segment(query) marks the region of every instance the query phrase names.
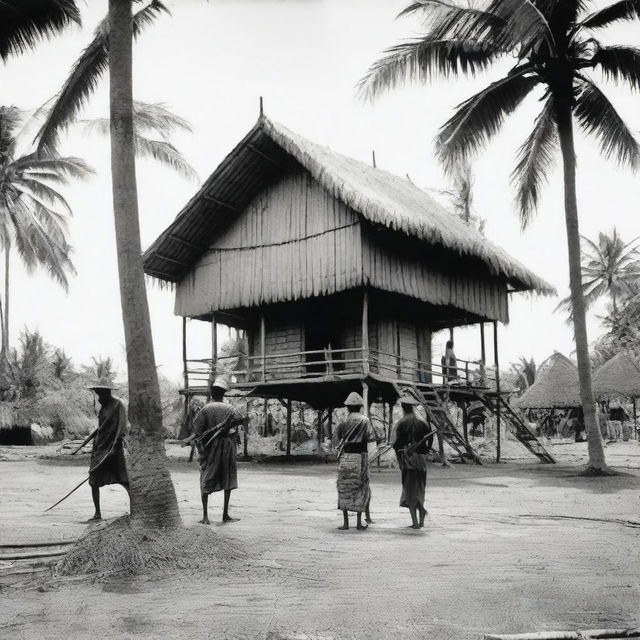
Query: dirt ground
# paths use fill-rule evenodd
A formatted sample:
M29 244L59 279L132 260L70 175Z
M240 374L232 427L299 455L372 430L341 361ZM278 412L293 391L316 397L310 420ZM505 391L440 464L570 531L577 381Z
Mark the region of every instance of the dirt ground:
M108 637L145 639L306 638L313 640L375 638L479 639L484 633L639 626L640 622L640 469L640 442L609 444L608 460L625 474L605 479L577 477L586 452L584 443L551 446L560 463L546 466L529 460L482 466L429 467L427 524L423 531L407 530L408 512L399 507L399 472L395 469L372 470L374 524L365 532L336 530L342 519L336 509L335 464L293 465L239 464L239 489L232 494L232 513L242 519L235 524L212 524L221 538L230 537L246 550L232 573L225 575L173 573L97 582L55 580L45 574L19 579L0 576L0 638L79 639ZM71 540L83 533L92 510L89 488L85 487L47 515L42 511L83 478L85 461L37 459L40 449L0 448L0 536L1 544ZM199 526L198 466L179 459L185 452L175 449L170 464L185 525ZM127 510L126 493L111 486L103 492L103 516L115 518ZM221 496L211 497L213 518L219 520Z

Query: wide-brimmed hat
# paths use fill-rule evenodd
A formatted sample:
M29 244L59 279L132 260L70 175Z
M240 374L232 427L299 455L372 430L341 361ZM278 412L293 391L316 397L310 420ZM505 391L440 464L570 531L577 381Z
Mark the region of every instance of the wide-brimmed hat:
M364 406L364 401L361 395L356 392L351 392L348 396L344 402L344 406Z
M107 389L110 390L116 390L119 388L114 386L110 380L106 378L100 378L97 383L85 387L89 390Z
M224 390L225 392L229 390L229 385L225 378L224 378L220 376L215 378L211 383L210 381L210 387L215 387Z
M408 393L404 393L399 399L399 403L403 405L407 405L416 406L420 404L418 400L414 397Z

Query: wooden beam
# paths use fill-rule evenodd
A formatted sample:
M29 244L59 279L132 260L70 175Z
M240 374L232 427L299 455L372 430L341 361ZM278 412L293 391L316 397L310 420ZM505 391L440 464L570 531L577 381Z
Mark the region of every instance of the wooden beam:
M496 406L497 410L496 415L497 439L496 448L496 462L500 462L501 448L501 423L500 404L501 400L500 389L499 354L498 347L498 322L493 320L494 355L496 390Z
M189 389L188 367L187 362L187 347L186 343L187 329L186 330L187 322L187 318L183 316L182 321L182 348L183 368L184 388Z
M182 266L186 267L190 265L188 264L183 261L172 258L163 254L157 253L155 253L153 257L169 262Z
M174 283L176 282L176 278L175 274L169 274L165 272L149 268L145 268L145 274L151 277L153 277L167 280Z
M170 234L169 237L172 240L187 247L199 250L204 250L208 247L201 245L191 242L179 237L175 234Z
M217 322L215 313L212 312L211 317L211 333L212 355L212 362L211 367L213 376L215 377L217 369L217 354L218 350L217 335Z
M483 321L480 324L481 351L481 365L480 370L481 378L480 382L481 386L486 386L486 356L485 333L485 327Z
M224 201L218 199L212 196L206 194L202 197L207 200L213 203L228 209L234 212L239 213L243 210L231 204Z
M369 385L363 379L362 384L362 395L364 403L363 410L364 415L368 418L370 417L369 404Z
M252 144L248 144L247 147L252 151L263 158L270 162L278 168L283 169L282 164L259 149Z
M286 427L287 438L286 447L286 457L289 458L291 454L291 440L292 418L292 403L291 399L287 399L287 404Z
M369 325L368 318L369 320L369 298L368 289L364 287L363 291L362 314L362 345L363 367L364 376L369 374L369 333L368 329Z
M322 451L323 429L322 425L323 419L323 410L318 408L317 413L317 419L318 423L317 428L318 452L320 455Z
M264 309L260 311L260 334L261 356L261 375L262 381L266 381L266 325Z

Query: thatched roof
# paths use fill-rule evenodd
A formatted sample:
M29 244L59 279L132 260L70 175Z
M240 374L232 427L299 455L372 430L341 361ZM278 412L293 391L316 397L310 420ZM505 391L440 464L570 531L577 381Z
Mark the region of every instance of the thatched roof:
M581 405L577 367L573 362L563 355L557 352L546 360L538 369L535 382L518 398L513 401L513 405L521 409L552 408L563 408L576 407Z
M593 377L593 390L597 399L602 399L619 396L628 397L640 397L640 370L629 357L621 353L613 357L596 370Z
M178 282L186 275L224 225L240 213L256 195L294 163L301 165L329 193L351 208L368 222L389 228L467 257L478 258L488 266L492 275L507 281L513 290L552 294L556 291L548 284L441 205L425 192L407 180L342 155L310 141L265 117L261 117L255 126L223 161L171 224L144 253L144 267L147 274L167 282Z

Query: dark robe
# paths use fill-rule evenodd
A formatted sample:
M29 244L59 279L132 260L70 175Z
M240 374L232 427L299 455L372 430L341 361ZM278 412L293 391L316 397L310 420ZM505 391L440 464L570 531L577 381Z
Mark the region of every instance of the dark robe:
M128 479L123 448L123 439L127 432L127 418L125 406L122 401L112 396L100 409L98 417L98 431L94 439L90 465L89 482L90 486L97 487L112 484L128 484ZM95 472L90 470L95 468Z
M240 442L239 435L234 423L229 427L224 429L222 433L207 445L210 436L206 436L198 447L200 455L200 481L201 493L206 494L223 490L232 490L238 488L237 475L237 447ZM239 422L244 417L229 404L222 402L208 402L199 412L194 421L194 434L198 437L208 430L223 422L230 414Z
M426 442L417 447L415 451L408 455L403 450L407 447L423 439L431 430L426 423L413 413L405 416L395 425L395 439L393 446L397 456L402 475L402 492L400 502L400 507L416 508L418 504L423 505L425 498L427 471L426 456L432 445L433 435L428 438Z

